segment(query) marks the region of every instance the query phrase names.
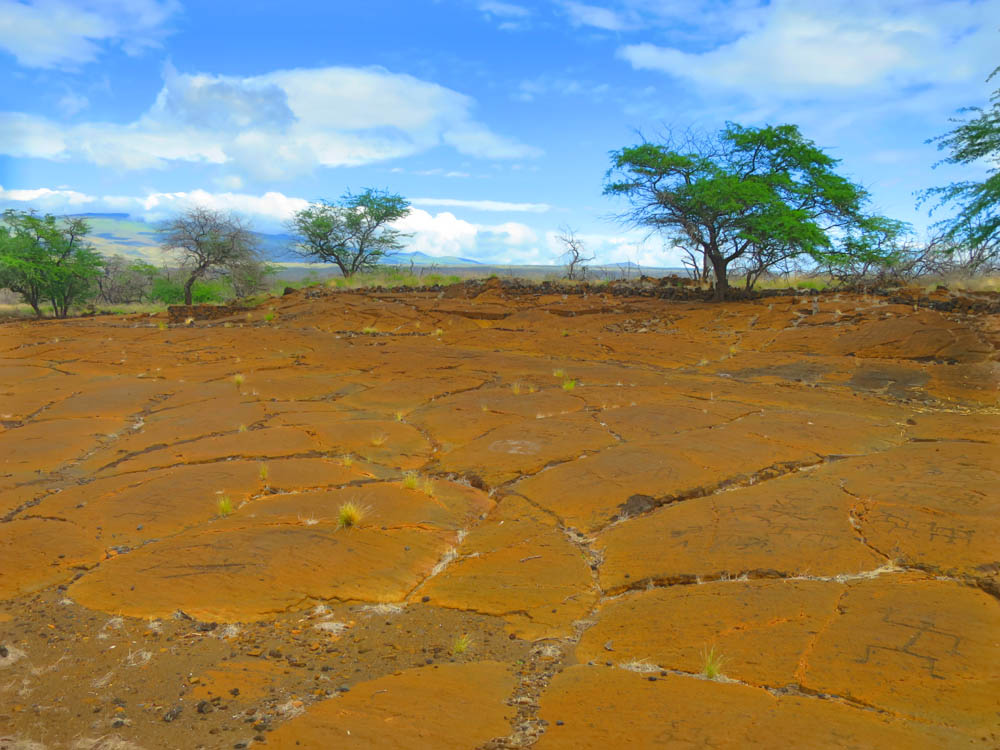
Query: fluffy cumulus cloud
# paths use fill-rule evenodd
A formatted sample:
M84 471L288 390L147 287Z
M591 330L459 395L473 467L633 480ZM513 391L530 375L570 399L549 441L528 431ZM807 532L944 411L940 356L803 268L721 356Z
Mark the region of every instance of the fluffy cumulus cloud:
M109 46L118 46L128 54L136 54L147 48L158 46L166 33L168 20L181 8L178 0L0 0L0 49L14 56L21 66L45 68L72 67L93 61Z
M147 112L130 124L90 122L64 126L42 117L16 112L0 112L0 154L86 161L100 166L127 169L161 168L176 162L218 164L265 179L285 178L312 171L317 166L354 166L414 155L439 146L449 146L464 155L489 159L517 159L539 155L538 149L494 132L473 117L474 100L458 92L421 79L376 68L335 67L286 70L250 77L181 74L168 65L165 70L163 87Z
M911 92L914 87L952 84L981 74L986 58L992 60L996 45L996 3L961 0L938 2L907 0L830 0L821 4L800 0L780 0L767 4L737 4L724 16L711 2L704 15L692 14L692 18L715 24L716 44L673 44L639 43L622 46L618 54L635 68L668 73L708 91L733 90L761 99L780 97L857 97L859 93Z

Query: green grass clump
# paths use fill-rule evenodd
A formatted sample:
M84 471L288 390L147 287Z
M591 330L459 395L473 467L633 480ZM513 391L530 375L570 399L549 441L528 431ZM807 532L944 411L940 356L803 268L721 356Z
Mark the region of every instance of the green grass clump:
M269 323L273 321L274 320L276 316L274 312L273 311L268 313L264 316L264 321Z
M561 368L557 369L554 369L552 373L553 377L561 378L565 377L565 370Z
M717 652L714 646L710 647L706 647L702 652L703 664L702 674L709 679L715 679L722 674L721 670L724 659L723 655Z
M353 460L352 456L346 454L341 457L341 461L342 465L346 468L350 468L353 464Z
M404 477L402 484L405 489L412 490L416 490L419 485L419 478L414 472L408 472Z
M467 651L473 641L469 634L462 634L455 639L452 648L452 653L455 655L460 655Z
M563 381L561 388L565 391L569 392L574 390L577 384L577 381L573 379L567 379Z
M269 469L267 463L263 463L259 465L258 475L261 481L266 485L268 481L269 477Z
M233 513L235 509L232 501L228 495L222 495L217 502L217 507L218 515L223 518Z
M233 382L236 387L239 388L243 386L245 382L245 376L242 374L237 374L233 376Z
M339 507L338 514L338 528L351 528L357 525L361 521L364 516L364 509L359 505L353 502L346 502Z
M361 333L370 335L379 332L375 326L367 326L361 329Z

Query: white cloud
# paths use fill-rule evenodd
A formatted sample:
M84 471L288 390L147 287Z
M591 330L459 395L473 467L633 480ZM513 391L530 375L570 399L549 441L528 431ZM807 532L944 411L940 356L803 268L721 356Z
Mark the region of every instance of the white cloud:
M514 18L519 19L531 16L531 10L523 6L512 3L493 0L488 1L479 3L480 10L491 15L503 18Z
M531 9L518 4L496 0L488 0L478 4L479 10L483 12L488 19L495 19L499 21L498 29L508 31L518 31L529 27L533 13Z
M781 0L737 13L732 27L720 31L732 40L700 53L646 42L622 47L618 54L636 69L657 70L687 80L702 90L731 90L744 92L763 100L779 97L829 98L890 91L903 96L909 87L967 80L977 67L976 60L991 59L996 44L995 23L996 3L961 0L933 3L832 0L821 4L796 0Z
M90 102L87 97L75 92L67 91L59 100L57 104L60 110L65 116L70 117L89 107Z
M507 222L497 225L486 225L481 227L482 231L489 233L497 238L506 245L511 246L524 246L536 242L538 238L534 230L522 223L516 222Z
M286 70L250 77L180 74L169 65L165 68L164 85L150 109L133 123L123 124L91 122L63 127L42 117L11 112L0 114L0 154L82 160L102 166L129 169L161 168L172 162L226 164L265 179L278 179L312 171L317 166L353 166L408 156L446 144L467 156L494 159L526 158L538 155L540 150L495 133L472 117L473 99L443 86L382 69L337 67Z
M224 211L232 211L251 217L264 228L273 229L280 227L294 212L309 205L306 200L285 195L279 192L268 192L262 195L229 192L213 193L203 190L176 192L151 192L143 196L126 196L114 195L94 196L67 189L5 189L0 185L0 205L22 209L33 208L49 213L98 212L110 211L126 213L147 221L159 221L175 213L196 205Z
M583 96L598 102L604 100L611 91L611 84L603 83L598 84L569 78L547 75L543 75L536 78L523 81L519 84L517 92L513 94L513 98L520 101L529 102L533 101L537 98L555 94L567 96Z
M407 250L421 252L433 256L460 256L473 253L476 248L479 229L476 225L458 218L448 211L433 215L420 209L411 209L410 213L403 219L395 223L396 228L413 235L407 242Z
M21 66L47 68L73 66L95 60L105 46L119 45L127 54L137 54L145 49L157 46L165 33L165 24L181 5L175 0L0 0L0 49L12 54Z
M622 31L633 28L633 24L617 12L603 7L595 6L567 0L566 2L561 3L567 14L572 25L577 26L586 26L611 31Z
M0 112L0 152L8 156L17 157L34 157L46 159L63 159L67 152L67 143L63 133L57 124L44 118L22 113L8 113Z
M549 211L552 206L542 203L519 203L489 200L473 200L442 198L415 198L410 201L414 205L438 207L466 208L483 211L497 211L542 213Z

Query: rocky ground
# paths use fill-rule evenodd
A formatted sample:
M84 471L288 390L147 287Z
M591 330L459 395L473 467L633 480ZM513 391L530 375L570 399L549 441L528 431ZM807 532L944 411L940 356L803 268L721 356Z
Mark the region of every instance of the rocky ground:
M531 289L495 281L429 291L356 293L307 290L217 318L101 317L0 325L0 749L311 748L606 748L615 747L936 748L1000 746L1000 514L999 315L961 295L792 295L718 304L587 290ZM339 526L345 502L364 511L354 527Z

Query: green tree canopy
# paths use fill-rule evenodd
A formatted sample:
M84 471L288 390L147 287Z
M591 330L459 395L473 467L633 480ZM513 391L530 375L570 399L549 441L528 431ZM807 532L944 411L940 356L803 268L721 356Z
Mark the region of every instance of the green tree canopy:
M59 219L49 214L42 216L33 211L6 210L3 214L0 226L0 287L7 287L20 294L40 318L42 314L40 305L45 301L51 302L56 317L66 317L72 304L85 300L96 291L95 279L101 274L102 258L85 240L90 229L86 221L80 218Z
M407 235L391 226L393 222L406 216L410 210L410 203L400 195L368 188L358 195L347 192L336 202L318 201L297 212L289 223L289 231L297 237L299 251L305 256L327 263L335 263L346 278L360 271L373 268L381 258L403 247L402 241Z
M960 165L971 165L978 162L990 164L986 178L981 181L962 181L923 192L922 201L936 200L935 209L951 204L958 210L955 215L939 222L936 226L943 231L947 239L970 248L992 247L991 253L978 253L983 258L1000 253L1000 88L991 95L991 105L987 107L970 107L961 111L973 114L971 118L957 121L956 127L948 133L932 140L937 142L939 150L951 151L942 163ZM998 67L986 80L990 80L1000 72Z
M855 253L878 227L901 231L905 226L864 212L868 194L863 188L833 171L838 162L801 135L794 124L756 128L729 123L719 134L708 136L667 137L663 143L644 142L612 153L612 165L605 182L604 194L626 198L631 208L619 217L628 223L671 235L695 246L710 263L714 274L716 300L726 296L729 265L738 259L758 274L785 259L806 255L818 262L827 262L834 253ZM866 244L865 251L877 250Z

